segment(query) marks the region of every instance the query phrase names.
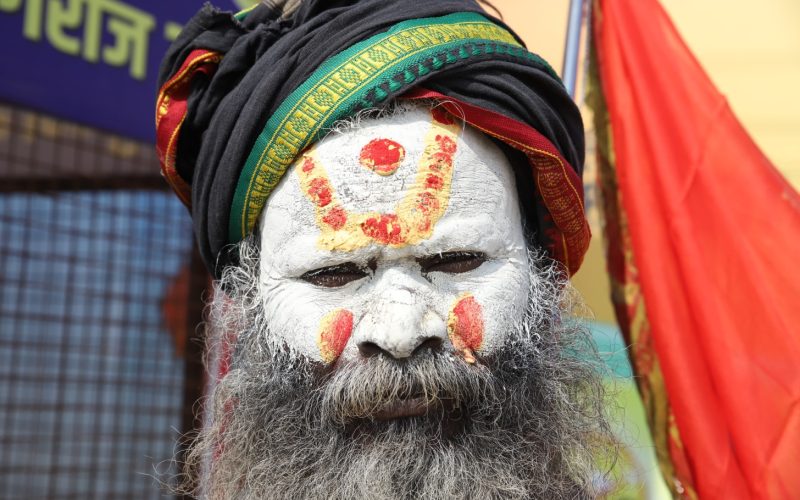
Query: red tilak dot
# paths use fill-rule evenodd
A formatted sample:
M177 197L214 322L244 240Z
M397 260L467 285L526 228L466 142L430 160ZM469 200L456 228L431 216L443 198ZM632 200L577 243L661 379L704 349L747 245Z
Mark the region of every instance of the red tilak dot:
M359 161L364 167L382 175L389 175L395 172L402 162L405 155L405 149L398 143L389 139L374 139L364 146L360 152Z

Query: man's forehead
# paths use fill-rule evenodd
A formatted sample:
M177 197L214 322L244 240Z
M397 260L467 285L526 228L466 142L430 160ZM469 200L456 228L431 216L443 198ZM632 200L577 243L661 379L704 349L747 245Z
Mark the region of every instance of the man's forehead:
M317 160L326 170L333 185L343 202L353 209L361 209L360 204L369 203L376 209L387 212L392 211L396 201L414 183L420 160L432 127L436 126L430 112L424 108L415 107L380 117L362 120L347 125L341 130L330 135L311 150ZM303 172L294 171L295 176Z
M415 247L430 248L434 251L446 251L448 246L490 245L492 239L502 239L509 223L520 225L516 188L508 160L488 138L449 115L414 105L377 118L366 119L353 126L330 135L303 155L271 196L262 215L262 241L267 251L278 252L299 248L304 250L304 256L287 256L288 261L313 255L323 259L329 253L356 252L382 247L413 251ZM513 220L497 225L497 217Z

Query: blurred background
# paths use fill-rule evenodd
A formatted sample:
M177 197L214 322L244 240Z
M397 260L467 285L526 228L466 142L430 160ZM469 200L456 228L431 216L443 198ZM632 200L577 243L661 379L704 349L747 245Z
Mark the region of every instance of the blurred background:
M7 61L0 76L0 498L163 498L154 476L169 477L178 436L199 425L193 406L203 391L201 300L209 281L193 246L189 215L161 178L153 144L153 110L158 62L180 27L203 2L29 0L0 0L0 38ZM800 101L790 98L800 85L800 4L793 0L762 0L755 9L752 3L717 0L661 0L681 34L760 147L796 188L800 186ZM612 372L607 383L616 395L615 421L624 451L617 477L608 486L610 498L668 498L654 459L646 424L611 308L597 201L590 111L584 107L588 135L586 199L594 236L586 263L573 280L595 313L588 321ZM506 22L523 37L531 50L561 68L569 0L492 0ZM221 8L236 10L251 2L216 0ZM578 97L584 92L584 72L579 70Z

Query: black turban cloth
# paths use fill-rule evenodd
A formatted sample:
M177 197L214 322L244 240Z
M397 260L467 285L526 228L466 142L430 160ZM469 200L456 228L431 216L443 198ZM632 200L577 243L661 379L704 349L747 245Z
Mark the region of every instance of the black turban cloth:
M521 190L527 214L534 213L538 242L574 273L588 245L589 232L583 216L583 194L580 178L584 157L583 125L579 112L555 73L544 61L525 50L519 37L500 21L490 16L474 0L304 0L290 15L266 1L242 15L222 12L207 4L186 25L163 59L159 77L160 96L157 105L157 144L165 176L191 210L199 250L210 272L218 278L224 266L235 262L237 256L228 250L246 235L237 232L230 218L238 216L232 205L251 206L237 198L246 162L252 163L254 146L263 130L286 108L286 101L331 59L348 53L354 45L379 37L402 23L454 15L480 16L507 35L507 41L466 39L458 46L432 47L412 65L376 81L359 99L337 115L339 119L367 107L377 107L420 87L475 110L486 119L484 132L506 116L513 125L506 129L530 128L539 138L537 148L527 149L501 135L491 134L523 153L518 157L529 160L534 170ZM549 174L536 174L537 158L558 158ZM266 195L248 197L249 203L264 204ZM326 130L319 130L312 140L318 140ZM556 190L560 199L547 201Z

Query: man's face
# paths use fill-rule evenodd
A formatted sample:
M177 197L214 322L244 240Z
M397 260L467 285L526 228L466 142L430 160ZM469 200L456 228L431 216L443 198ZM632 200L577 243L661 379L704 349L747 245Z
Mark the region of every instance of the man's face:
M529 290L527 255L513 173L506 157L487 137L446 114L417 107L404 113L369 121L357 129L331 135L304 154L269 199L260 222L262 246L260 280L265 311L279 340L300 354L324 363L349 363L375 354L403 360L426 348L459 353L468 363L504 344L508 321L521 315Z
M411 107L330 136L301 157L270 198L260 221L260 249L247 239L239 245L240 265L225 269L211 308L212 339L233 340L230 370L214 388L212 422L194 444L187 466L202 469L200 486L190 485L190 492L218 498L576 498L586 492L596 434L604 431L600 383L589 365L574 355L584 346L586 332L561 316L566 280L557 264L526 248L513 174L505 156L484 135L435 111Z

